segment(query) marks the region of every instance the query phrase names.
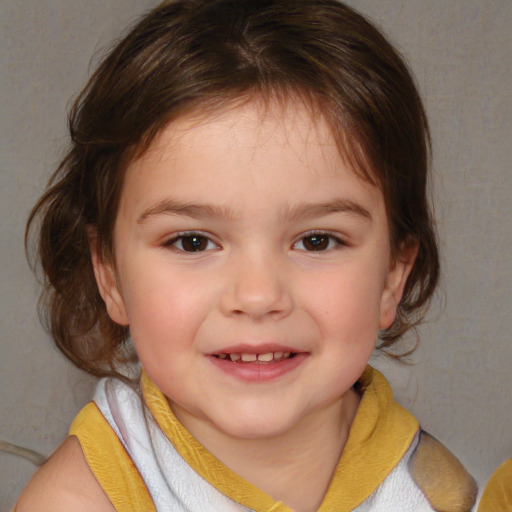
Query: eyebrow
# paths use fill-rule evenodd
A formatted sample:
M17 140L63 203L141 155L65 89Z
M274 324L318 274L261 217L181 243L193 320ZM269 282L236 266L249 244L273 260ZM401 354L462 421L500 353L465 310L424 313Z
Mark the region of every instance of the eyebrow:
M186 203L181 202L171 199L164 199L145 210L137 219L137 223L141 224L148 220L151 216L160 215L166 215L185 216L198 219L206 217L224 217L229 218L233 217L231 209L224 207L215 205Z
M284 216L286 219L293 220L298 220L311 219L337 213L346 213L358 216L364 219L373 220L369 210L358 203L354 201L346 199L334 199L334 200L321 203L301 204L287 209Z
M165 215L184 216L199 219L207 217L213 217L234 218L232 208L217 205L185 203L170 199L165 199L148 208L138 217L137 223L141 224L147 221L151 217L157 215ZM371 221L372 217L368 209L356 202L346 199L334 199L334 200L321 203L304 203L294 206L285 208L281 217L286 220L291 221L310 219L338 213L348 213Z

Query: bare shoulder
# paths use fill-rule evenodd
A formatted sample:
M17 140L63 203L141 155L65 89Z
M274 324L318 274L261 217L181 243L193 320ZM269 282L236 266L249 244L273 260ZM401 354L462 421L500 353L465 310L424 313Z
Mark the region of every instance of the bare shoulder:
M78 512L94 510L100 512L115 512L115 509L95 478L88 466L79 443L76 437L70 435L42 467L34 475L20 497L15 512L29 512L33 511L42 512L61 512L72 510Z

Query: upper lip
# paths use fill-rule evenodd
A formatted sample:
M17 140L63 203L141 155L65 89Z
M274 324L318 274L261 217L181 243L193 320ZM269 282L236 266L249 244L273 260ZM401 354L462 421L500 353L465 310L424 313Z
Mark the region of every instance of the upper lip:
M282 352L299 353L304 351L298 349L290 346L273 343L265 343L263 344L254 345L248 344L241 344L233 345L217 350L211 352L207 355L230 354L242 353L249 354L263 354L277 352Z

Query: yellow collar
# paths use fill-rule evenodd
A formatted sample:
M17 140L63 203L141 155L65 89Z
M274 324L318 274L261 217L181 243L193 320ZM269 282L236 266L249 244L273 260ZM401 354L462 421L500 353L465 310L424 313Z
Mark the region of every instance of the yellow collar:
M368 366L360 380L363 395L346 444L332 480L319 512L326 512L334 510L341 512L351 511L369 497L402 458L411 444L419 427L416 419L394 401L390 386L380 372ZM178 452L197 473L220 491L235 501L257 512L283 512L292 510L283 504L275 501L268 495L233 472L203 447L183 426L174 415L165 397L143 371L141 379L141 386L145 402L162 430Z

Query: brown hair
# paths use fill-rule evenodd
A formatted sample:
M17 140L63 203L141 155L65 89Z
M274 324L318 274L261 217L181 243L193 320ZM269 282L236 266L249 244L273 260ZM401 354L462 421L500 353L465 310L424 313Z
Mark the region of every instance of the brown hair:
M426 117L413 79L402 59L381 33L362 16L335 0L178 0L165 2L143 18L105 58L72 107L69 118L71 148L49 183L48 188L33 210L27 223L27 236L36 219L40 223L38 252L45 278L41 307L56 345L77 366L95 375L117 374L118 365L129 357L124 349L129 332L109 318L95 282L89 249L89 234L94 231L100 256L111 261L113 232L125 169L133 158L143 152L162 128L188 110L215 107L235 99L256 95L265 99L298 96L320 111L329 124L345 156L349 158L356 171L382 189L389 219L391 245L396 254L404 244L418 243L418 255L392 326L381 334L381 348L389 348L409 328L420 321L437 284L439 271L437 243L427 196L430 139Z

